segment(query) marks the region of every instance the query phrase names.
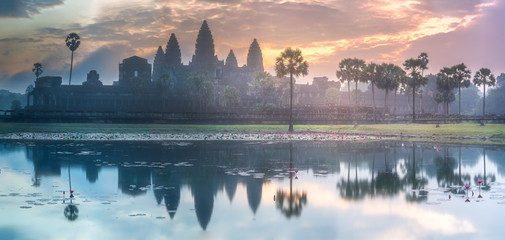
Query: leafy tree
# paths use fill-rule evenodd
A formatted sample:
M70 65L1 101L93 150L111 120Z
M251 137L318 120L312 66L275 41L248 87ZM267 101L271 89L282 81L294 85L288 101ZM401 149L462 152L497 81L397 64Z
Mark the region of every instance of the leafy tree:
M263 103L264 104L267 98L271 98L272 97L275 90L273 78L271 74L267 72L260 72L255 78L252 86L254 94L257 98L261 98Z
M80 43L80 38L78 34L72 32L68 35L67 36L65 41L66 45L72 53L71 56L71 64L69 81L69 85L71 85L72 72L73 60L74 51L79 47Z
M213 82L209 80L206 80L201 83L201 84L199 92L199 98L201 102L200 105L205 107L205 110L207 110L207 107L212 104L214 97L214 90L215 88Z
M471 72L466 66L464 63L462 63L451 67L452 75L452 77L458 89L458 97L459 107L458 114L462 115L461 114L461 88L466 88L470 86Z
M505 112L505 105L503 104L505 101L505 86L502 86L497 88L489 90L487 100L488 98L488 113L495 114L504 114Z
M486 90L486 86L494 86L496 81L494 76L488 68L481 68L475 75L473 81L475 85L479 86L483 85L483 116L485 116L485 102Z
M186 91L192 99L197 102L200 106L201 109L201 107L204 96L200 94L205 91L204 89L205 87L203 83L210 80L209 79L208 72L200 70L200 71L191 72L187 74L184 83L184 87ZM206 90L209 90L210 86L207 82L207 88Z
M438 93L434 96L434 100L438 103L444 103L445 114L448 114L449 110L449 103L455 100L455 95L454 97L453 89L459 86L454 77L454 69L445 67L445 68L441 69L437 75L437 79L436 81Z
M344 58L339 64L339 70L337 70L336 75L340 80L343 84L346 80L347 82L349 97L349 104L351 104L351 100L350 95L351 94L350 87L350 81L354 81L356 85L355 89L357 89L358 82L363 81L363 72L366 66L364 61L360 59L354 58ZM357 106L357 97L356 99L356 103L355 103Z
M162 99L162 108L165 109L166 109L166 105L169 93L174 89L174 82L172 77L171 76L171 75L164 73L166 74L163 74L157 79L155 83L158 89L161 93Z
M223 99L225 106L231 107L238 104L240 101L240 97L239 92L237 89L237 88L231 86L227 86L224 88L223 95Z
M28 86L27 87L25 91L25 94L27 94L31 93L34 89L34 88L33 84L31 84Z
M281 78L289 74L290 78L290 114L289 127L288 131L294 131L293 127L292 114L293 87L293 76L300 76L300 75L304 76L308 74L308 64L303 58L301 50L298 49L294 50L290 47L284 50L276 59L276 63L275 66L277 77Z
M36 63L35 62L34 67L32 70L34 73L36 77L36 80L38 80L39 76L43 73L43 69L41 68L43 68L41 63Z
M496 87L500 88L501 87L505 86L505 73L501 73L496 79L497 80L496 83Z
M20 110L22 108L21 103L19 100L13 100L11 103L11 110Z
M336 88L327 88L325 92L325 99L327 103L338 104L340 99L340 89Z
M461 110L463 115L475 115L480 114L483 112L481 111L482 105L482 99L480 95L480 91L475 85L471 84L468 88L463 88L461 91L461 106L462 106ZM452 111L459 108L458 107L456 101L455 101L451 103L451 105L450 112L457 113L457 111ZM490 101L488 96L488 102Z
M428 80L427 78L424 78L423 73L427 68L428 60L426 53L421 53L419 57L416 59L411 58L406 60L403 64L410 77L405 84L412 88L413 102L413 121L415 121L415 105L416 87L420 87L426 85Z
M165 92L167 92L174 89L174 81L171 75L164 73L166 74L161 75L156 81L156 85L157 87Z
M388 92L397 89L400 83L405 77L405 72L399 66L392 64L388 64L384 63L379 66L379 77L377 83L377 87L385 91L384 104L384 112L387 108L387 98Z
M129 79L129 86L130 90L136 94L138 94L145 90L145 82L143 78L136 76L134 76Z

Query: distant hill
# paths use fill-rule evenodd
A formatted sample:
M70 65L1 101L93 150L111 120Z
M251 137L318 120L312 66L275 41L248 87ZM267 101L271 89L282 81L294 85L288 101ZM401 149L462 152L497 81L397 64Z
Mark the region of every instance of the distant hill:
M7 90L1 89L0 90L0 110L10 110L11 108L12 101L17 100L21 102L21 106L24 108L26 106L27 102L26 94L14 93Z

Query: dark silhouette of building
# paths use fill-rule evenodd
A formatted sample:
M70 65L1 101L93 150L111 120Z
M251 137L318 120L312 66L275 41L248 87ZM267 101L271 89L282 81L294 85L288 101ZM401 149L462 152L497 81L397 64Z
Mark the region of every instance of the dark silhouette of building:
M132 78L137 77L143 80L145 85L150 84L151 80L151 64L148 63L147 59L142 58L137 56L133 56L123 60L123 62L119 64L119 84L123 86L130 86Z
M118 81L114 81L113 85L103 85L99 78L99 74L95 70L91 70L88 74L87 79L82 85L62 85L62 77L41 77L36 80L34 90L28 94L27 110L46 111L96 111L131 112L174 112L201 111L201 109L191 108L192 97L190 91L197 91L193 89L187 89L184 84L186 77L189 73L202 71L208 74L209 79L214 85L212 104L211 108L217 108L222 106L220 96L226 86L234 86L239 90L242 105L254 105L247 94L248 90L248 83L252 81L256 75L264 70L262 54L258 41L254 39L249 49L246 65L239 67L235 56L231 49L226 64L215 55L214 42L211 31L206 21L204 20L195 43L195 52L189 65L182 64L180 47L175 34L171 34L170 38L167 43L165 51L159 46L152 65L145 59L137 56L133 56L125 59L119 64L119 74ZM173 86L160 86L158 82L162 77L171 79Z

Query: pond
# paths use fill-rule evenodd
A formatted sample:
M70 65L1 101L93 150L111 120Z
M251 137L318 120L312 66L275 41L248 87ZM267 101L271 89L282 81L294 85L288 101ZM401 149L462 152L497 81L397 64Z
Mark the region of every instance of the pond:
M500 239L505 232L500 219L505 215L505 148L498 146L480 146L396 141L380 142L256 142L240 141L218 142L78 142L7 142L0 142L0 239L296 239L424 239L433 238L456 239Z

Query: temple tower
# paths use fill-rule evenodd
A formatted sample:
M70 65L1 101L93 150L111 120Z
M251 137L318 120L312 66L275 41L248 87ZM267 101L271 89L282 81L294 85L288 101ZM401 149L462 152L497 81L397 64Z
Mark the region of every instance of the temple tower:
M158 80L160 76L164 74L166 70L166 61L165 54L163 51L161 46L159 46L153 62L153 73L152 75L153 81L157 81Z
M250 46L247 58L247 64L248 68L252 71L259 72L264 72L263 62L262 53L259 45L256 39L254 39Z
M208 72L210 76L214 76L214 77L218 75L217 67L218 65L218 60L216 55L215 57L214 41L206 20L204 20L198 34L195 46L195 53L192 58L192 62L190 64L191 67L196 70L203 70Z
M177 39L174 33L172 33L166 47L166 55L165 53L166 58L167 66L169 69L173 69L181 66L182 64L180 47Z
M234 50L230 50L230 51L226 59L226 61L225 66L228 67L236 67L234 68L238 67L238 63L235 55L233 51Z

